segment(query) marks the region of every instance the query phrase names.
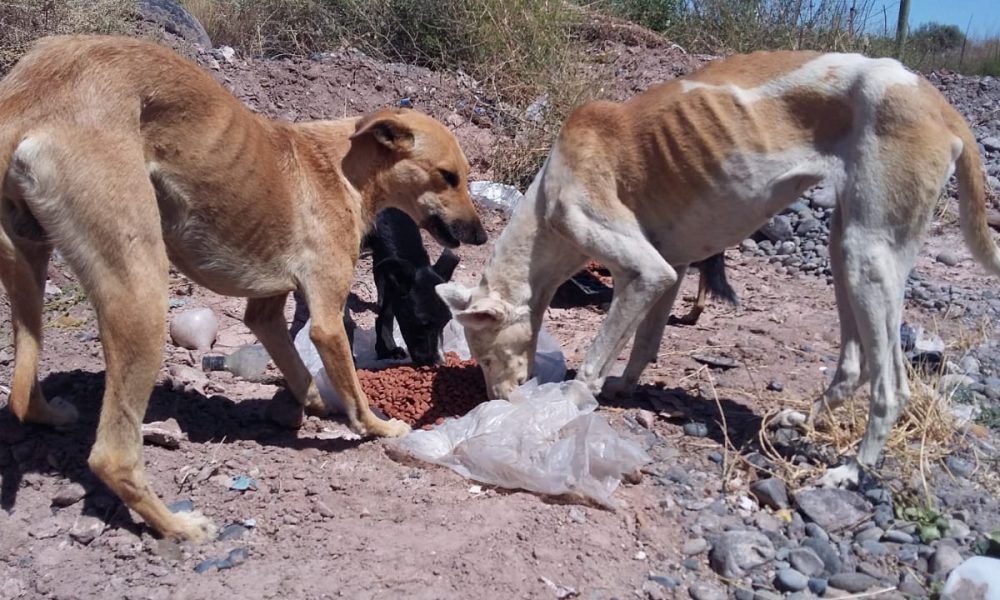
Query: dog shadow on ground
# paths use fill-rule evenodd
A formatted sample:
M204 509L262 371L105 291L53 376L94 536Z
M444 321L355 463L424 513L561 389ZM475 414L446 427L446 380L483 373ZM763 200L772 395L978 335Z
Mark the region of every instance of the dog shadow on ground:
M725 447L727 435L729 443L738 451L749 451L755 449L764 420L749 407L734 400L720 396L717 404L714 398L691 394L682 388L668 388L661 385L640 384L629 399L601 401L602 406L613 406L625 409L650 409L661 415L668 414L667 420L680 426L691 421L702 423L707 427L707 437ZM726 431L722 426L724 416ZM667 410L659 410L665 406Z
M19 423L8 409L0 409L0 509L12 513L16 508L18 491L27 473L41 473L60 476L79 484L89 491L84 500L83 514L96 516L109 525L128 529L138 534L144 527L133 522L121 501L104 486L89 469L87 459L95 440L104 386L104 373L77 371L51 373L41 384L47 398L60 396L72 402L81 416L75 427L63 432L46 427ZM249 399L236 402L220 395L206 397L194 392L175 391L168 384L162 383L154 387L144 422L175 418L192 443L231 443L238 440L253 440L262 445L298 449L316 449L326 452L339 452L359 446L364 440L300 438L295 431L275 425L265 417L265 408L272 399ZM288 393L282 389L275 396L279 396Z

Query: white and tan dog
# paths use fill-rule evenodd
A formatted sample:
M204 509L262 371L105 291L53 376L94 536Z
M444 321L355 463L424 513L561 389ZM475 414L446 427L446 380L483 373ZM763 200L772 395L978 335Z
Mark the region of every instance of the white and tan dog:
M288 292L299 289L312 311L311 337L339 395L346 400L349 424L357 433L395 437L410 430L401 420L383 421L372 413L357 378L342 317L362 237L378 211L392 205L405 211L446 246L487 241L467 189L468 164L455 138L438 121L414 111L380 111L359 119L294 124L266 119L251 112L205 72L166 48L127 38L63 37L41 40L0 83L0 278L10 298L17 349L9 405L19 420L59 426L76 421L77 410L69 403L47 402L37 381L46 266L53 248L58 249L76 274L96 310L106 362L106 384L96 441L88 462L97 475L152 527L163 535L196 540L205 537L207 520L194 513L172 514L152 490L144 474L140 428L161 363L165 337L168 261L201 285L222 294L249 297L244 321L267 349L301 406L290 421L300 425L304 407L322 415L326 408L287 331L283 310Z
M623 103L592 102L577 108L568 118L546 162L500 238L478 288L444 284L437 289L466 329L469 345L484 370L490 397L503 397L528 378L540 323L556 286L592 257L607 265L614 275L615 294L606 319L577 374L595 392L630 393L647 363L656 357L664 328L686 267L744 239L772 216L821 180L836 188L838 204L831 227L831 258L841 330L841 354L834 380L812 411L840 406L867 379L871 387L869 422L856 460L826 474L824 484L844 484L857 479L859 465L874 465L909 393L899 337L905 280L913 265L934 207L948 178L958 169L963 234L975 258L994 274L1000 274L1000 257L986 225L984 175L976 142L964 120L928 82L891 59L869 59L859 55L776 52L736 56L716 62L687 77L660 85ZM634 347L622 377L604 382L610 368L633 333Z

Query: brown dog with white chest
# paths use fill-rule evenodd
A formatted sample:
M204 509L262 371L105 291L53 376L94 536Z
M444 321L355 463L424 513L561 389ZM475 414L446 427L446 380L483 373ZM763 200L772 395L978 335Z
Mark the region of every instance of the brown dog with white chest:
M337 392L345 401L350 426L359 433L380 436L405 435L409 426L397 420L383 421L372 413L354 370L342 316L362 237L379 210L393 205L408 214L445 246L485 243L486 236L467 190L468 163L453 135L436 120L413 110L384 110L359 118L294 124L269 120L252 112L201 69L166 48L137 40L109 37L53 37L38 42L0 84L0 277L10 298L16 350L9 406L20 421L65 426L77 420L76 408L67 403L46 401L37 379L46 266L53 248L59 250L78 278L96 310L106 362L106 384L97 436L88 462L97 475L152 527L165 536L194 540L204 539L211 524L199 513L171 513L150 487L144 472L140 428L163 356L169 262L196 282L220 294L249 298L244 322L263 343L301 405L297 422L306 408L321 415L327 410L287 331L283 310L288 292L300 290L313 312L311 335Z

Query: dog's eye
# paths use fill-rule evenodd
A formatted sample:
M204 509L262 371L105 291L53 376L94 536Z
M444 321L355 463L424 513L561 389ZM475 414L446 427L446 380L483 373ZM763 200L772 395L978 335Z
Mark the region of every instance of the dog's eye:
M450 187L457 187L459 182L457 174L451 171L443 169L440 169L439 172L442 177L445 181Z

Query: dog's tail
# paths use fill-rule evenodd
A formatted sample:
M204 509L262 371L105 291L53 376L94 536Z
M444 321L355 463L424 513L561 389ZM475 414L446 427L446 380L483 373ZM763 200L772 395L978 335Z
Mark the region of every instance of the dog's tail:
M726 276L724 257L724 253L721 252L700 262L700 269L706 280L710 294L713 298L723 300L734 306L739 306L739 301L736 293L729 283Z
M986 214L987 200L986 179L976 140L964 119L955 109L948 105L946 116L952 133L961 139L964 148L958 158L956 172L959 191L960 221L966 243L975 259L994 275L1000 276L1000 252L992 238Z

